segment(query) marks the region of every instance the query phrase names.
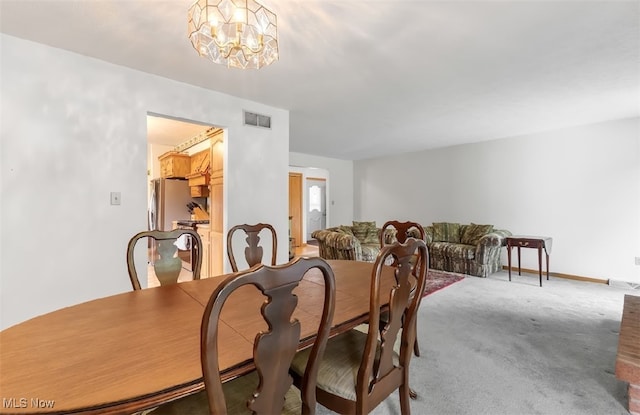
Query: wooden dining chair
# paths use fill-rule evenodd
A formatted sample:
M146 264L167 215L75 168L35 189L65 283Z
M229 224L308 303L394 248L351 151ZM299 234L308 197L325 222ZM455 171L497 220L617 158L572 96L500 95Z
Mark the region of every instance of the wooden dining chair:
M394 231L395 238L398 242L403 243L410 237L417 237L422 240L425 240L426 233L423 227L416 222L407 221L403 222L392 220L385 223L381 229L379 240L381 248L386 244L385 239L385 235ZM420 357L420 351L417 336L413 348L415 356ZM383 313L382 318L386 319L387 315ZM392 263L389 265L396 265ZM417 319L416 321L416 327L417 325Z
M148 263L152 264L154 273L161 285L176 283L184 267L183 260L190 262L190 271L194 280L200 279L202 263L202 242L198 232L188 229L177 229L170 231L160 231L156 230L139 232L130 239L127 246L127 267L133 290L141 289L135 257L136 246L141 246L141 241L150 241L144 246L148 253ZM145 266L149 265L145 262Z
M415 290L424 291L427 271L428 255L425 241L409 238L405 244L396 243L384 246L378 255L373 267L371 279L368 323L370 328L367 333L353 329L330 339L318 369L317 390L317 402L333 411L343 414L367 414L396 390L399 390L401 414L410 415L409 367L412 354L412 346L416 338L415 321L422 296L410 294ZM295 383L302 379L307 360L311 357L307 351L297 353L292 365ZM391 257L398 263L394 270L395 284L383 290L381 283L383 270L389 271L384 262ZM388 300L389 319L383 327L379 327L382 297ZM417 254L417 275L412 275L415 268L413 263ZM393 349L395 342L399 341L399 353Z
M385 235L390 231L395 230L395 237L400 243L404 243L410 237L415 237L424 240L426 234L424 228L416 222L407 221L403 222L392 220L393 221L388 221L382 226L379 238L380 244L381 247L385 245Z
M233 237L236 232L242 230L246 236L247 246L244 251L246 261L249 267L262 263L263 257L263 247L259 245L260 239L259 235L261 231L265 230L271 234L272 247L271 264L273 267L276 263L277 245L277 238L275 229L269 224L259 223L254 225L243 224L232 227L227 234L227 253L233 272L238 272L238 267L233 250Z
M207 414L212 415L252 413L268 415L281 414L314 414L316 406L316 378L319 359L323 356L332 322L335 304L335 281L333 272L328 264L321 258L299 258L289 263L278 266L257 265L249 270L231 275L217 287L210 298L204 312L201 328L201 359L205 388L203 392L160 406L152 415L189 415ZM255 337L253 351L254 371L223 384L221 380L217 344L225 339L218 339L220 315L226 300L234 291L248 285L255 286L266 298L261 310L261 316L268 325L268 331L258 333ZM300 391L292 386L293 380L288 371L301 339L301 323L292 317L297 305L297 297L293 292L307 272L316 268L322 275L324 283L324 301L316 338L311 347L307 348L308 364L301 370Z

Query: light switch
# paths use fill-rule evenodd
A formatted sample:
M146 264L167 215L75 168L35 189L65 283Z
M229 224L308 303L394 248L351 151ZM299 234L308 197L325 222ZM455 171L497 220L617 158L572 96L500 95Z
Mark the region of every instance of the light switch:
M111 205L120 205L121 203L121 193L119 192L111 192L110 195Z

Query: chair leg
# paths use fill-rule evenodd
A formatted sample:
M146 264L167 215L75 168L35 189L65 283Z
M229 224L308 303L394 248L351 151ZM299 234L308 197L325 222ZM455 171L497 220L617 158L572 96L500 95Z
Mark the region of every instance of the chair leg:
M410 399L409 401L411 390L406 383L404 385L400 386L399 391L400 397L401 413L403 415L410 415L411 412L410 407Z
M417 358L418 357L420 356L420 352L419 347L417 335L417 319L416 321L415 328L416 336L414 340L413 349L414 354ZM412 388L408 388L409 390L409 397L413 400L417 399L417 394Z

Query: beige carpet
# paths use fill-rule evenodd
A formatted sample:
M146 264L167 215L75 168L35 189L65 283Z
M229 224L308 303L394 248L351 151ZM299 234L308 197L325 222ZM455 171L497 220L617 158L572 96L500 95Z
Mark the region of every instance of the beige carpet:
M617 340L624 294L640 295L640 291L610 287L605 285L552 278L539 288L537 275L515 276L510 283L505 272L500 272L486 279L469 277L425 297L421 306L418 332L422 357L412 359L410 383L420 396L410 404L414 414L558 415L627 415L626 383L618 381L614 375ZM394 394L371 413L379 415L400 413L398 397ZM318 406L318 415L330 414L327 409Z

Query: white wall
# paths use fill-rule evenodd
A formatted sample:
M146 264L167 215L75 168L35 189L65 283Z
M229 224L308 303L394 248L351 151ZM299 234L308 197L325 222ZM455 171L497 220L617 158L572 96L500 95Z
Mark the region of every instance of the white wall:
M288 182L289 112L195 87L5 35L0 35L1 148L0 255L0 327L4 328L37 315L84 301L131 290L124 259L128 238L147 226L147 152L146 121L147 111L226 128L225 204L226 208L225 224L269 222L284 236L288 229ZM242 126L242 109L272 116L272 130ZM110 191L122 192L122 205L109 205ZM284 249L279 256L279 263L288 260Z
M426 225L439 221L489 223L517 234L553 236L553 250L550 260L551 272L640 283L640 266L634 265L634 257L640 257L640 119L632 118L530 135L370 160L356 161L354 166L355 216L357 220L375 220L381 224L390 219L414 220ZM537 251L524 249L523 254L523 268L537 269Z
M305 173L308 171L303 168L318 168L323 170L319 173L308 173L309 176L318 177L325 177L321 174L327 174L327 208L331 214L327 216L327 227L349 224L352 222L354 210L353 161L336 159L293 152L289 152L289 163L291 167L291 171L297 171L296 167L304 169L299 171Z
M147 151L148 155L147 162L149 173L147 177L148 181L155 179L160 178L161 174L161 164L158 157L175 148L172 146L157 144L147 144Z

